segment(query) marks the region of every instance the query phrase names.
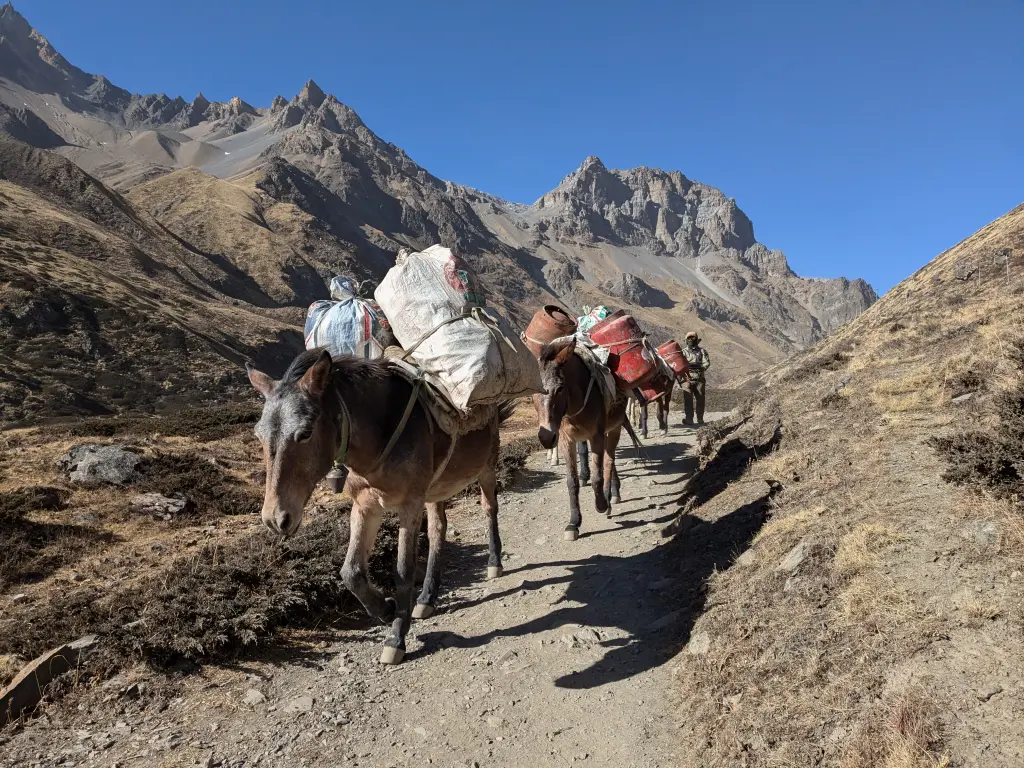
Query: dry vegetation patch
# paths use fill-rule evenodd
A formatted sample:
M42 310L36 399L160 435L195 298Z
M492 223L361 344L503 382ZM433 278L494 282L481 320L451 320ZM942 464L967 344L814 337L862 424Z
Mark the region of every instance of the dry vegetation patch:
M709 578L705 611L690 630L707 650L682 656L677 670L683 702L681 748L689 764L714 767L836 765L845 768L920 768L1022 764L1024 740L1016 724L1024 713L1014 697L1024 690L1024 622L1021 618L1024 525L1020 505L1024 449L1024 349L1019 342L1024 321L1019 300L1024 288L1024 206L930 264L833 338L762 376L764 388L740 418L703 433L699 452L712 462L751 424L777 418L782 439L770 452L746 456L747 465L725 485L714 475L701 476L689 490L687 513L722 522L736 514L734 489L758 481L775 490L766 521L732 565ZM983 270L968 284L957 278L957 262L982 260L1006 247L1010 255L999 271Z

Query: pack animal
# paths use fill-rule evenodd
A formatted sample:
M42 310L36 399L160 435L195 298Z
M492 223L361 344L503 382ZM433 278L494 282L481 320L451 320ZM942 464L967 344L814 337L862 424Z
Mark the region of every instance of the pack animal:
M414 387L390 363L343 356L333 360L324 349L300 353L279 381L247 365L250 382L266 401L255 430L264 450L266 480L262 522L277 535L290 536L300 527L306 504L316 486L339 456L350 470L345 488L353 500L350 522L350 540L342 573L344 583L371 615L391 624L381 656L381 663L397 664L405 657L405 638L412 618L428 618L435 609L440 583L441 559L447 524L445 510L447 501L477 480L481 489L481 504L488 518L488 578L502 575L496 482L500 423L512 414L512 405L501 406L487 425L457 438L449 458L450 436L433 426L431 416L416 398ZM386 509L398 512L399 527L395 599L386 598L368 579L368 560ZM413 599L418 537L426 505L429 548L426 578L414 606Z
M626 398L618 392L608 409L599 386L586 364L576 353L576 339L555 341L543 347L539 357L542 380L546 394L534 395L534 402L538 417L538 438L544 448L550 449L557 445L567 468L567 482L569 493L570 517L564 535L566 540L577 540L582 519L579 503L580 475L577 460L577 443L590 442L590 478L598 512L611 516L611 504L620 502L620 482L615 462L615 452L623 427L630 429L626 417Z

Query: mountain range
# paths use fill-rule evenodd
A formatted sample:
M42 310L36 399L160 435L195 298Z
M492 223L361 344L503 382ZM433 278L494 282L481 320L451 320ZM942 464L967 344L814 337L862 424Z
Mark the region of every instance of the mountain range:
M229 394L244 384L238 371L245 358L274 368L301 348L302 311L312 300L326 298L329 277L344 272L360 279L382 277L402 245L418 249L438 242L459 250L479 273L493 303L522 326L542 303L559 302L576 311L599 302L628 308L658 341L696 329L713 351L717 383L750 373L821 338L868 308L878 297L864 280L799 278L782 253L757 242L751 221L725 193L671 170L612 170L591 156L551 191L529 206L437 178L364 124L356 112L310 80L290 99L278 95L268 107L255 107L237 97L225 102L131 93L70 63L8 3L0 9L0 334L0 419L11 421L138 408L156 410Z

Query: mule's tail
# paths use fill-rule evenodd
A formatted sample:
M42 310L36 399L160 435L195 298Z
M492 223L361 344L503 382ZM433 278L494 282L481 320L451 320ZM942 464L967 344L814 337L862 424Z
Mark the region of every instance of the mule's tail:
M510 401L507 401L498 406L498 416L499 424L506 422L514 413L518 405L518 400L514 400Z

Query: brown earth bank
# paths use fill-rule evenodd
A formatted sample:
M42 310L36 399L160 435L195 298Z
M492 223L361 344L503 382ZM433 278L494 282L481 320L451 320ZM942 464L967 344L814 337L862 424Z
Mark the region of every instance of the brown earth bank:
M706 609L693 627L677 673L681 707L674 738L687 765L864 767L1011 766L1024 764L1022 633L1024 519L1021 515L1024 372L1021 367L1024 338L1024 210L1020 207L940 256L823 344L764 374L761 394L729 421L705 434L702 464L679 522L684 539L691 519L740 511L773 490L769 520L731 567L710 576ZM771 455L749 462L751 448L773 443Z

